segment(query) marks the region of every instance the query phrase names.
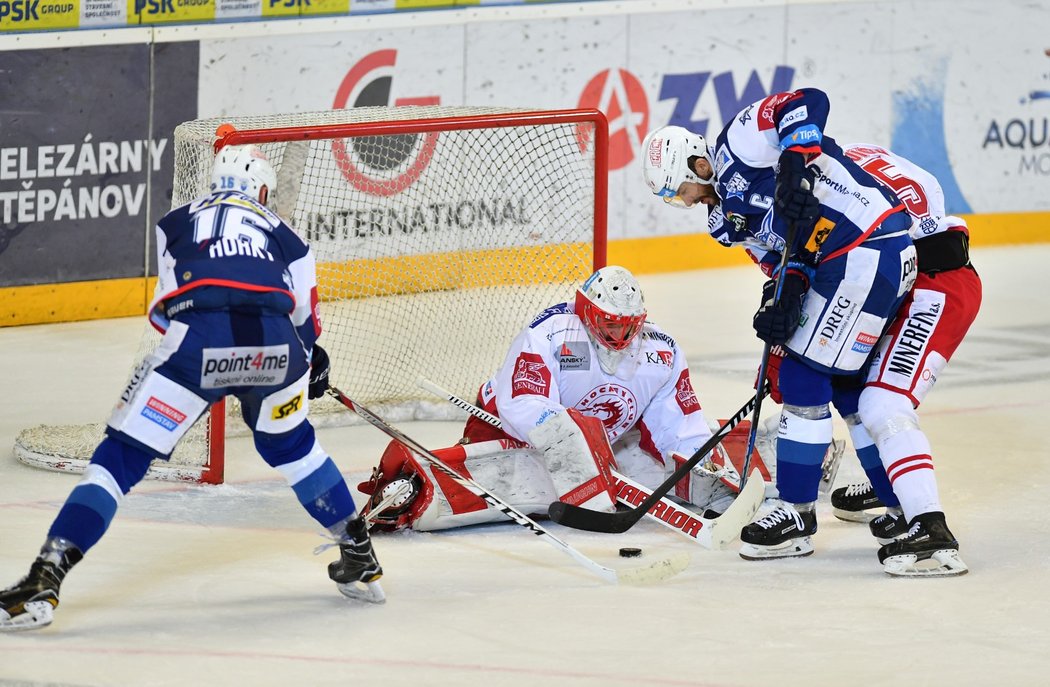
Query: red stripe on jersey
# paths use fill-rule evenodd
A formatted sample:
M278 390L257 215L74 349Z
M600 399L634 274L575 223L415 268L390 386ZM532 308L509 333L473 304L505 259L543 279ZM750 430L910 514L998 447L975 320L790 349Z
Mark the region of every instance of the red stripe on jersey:
M881 224L888 216L895 212L902 210L906 210L905 206L902 204L887 210L876 219L869 228L850 244L830 254L822 259L821 262L828 261L846 253L864 242Z
M216 286L246 291L257 292L272 292L285 294L291 299L293 311L295 306L295 295L289 290L241 282L233 280L217 279L202 279L200 280L191 282L161 297L158 302L162 304L174 297L196 288L204 286Z

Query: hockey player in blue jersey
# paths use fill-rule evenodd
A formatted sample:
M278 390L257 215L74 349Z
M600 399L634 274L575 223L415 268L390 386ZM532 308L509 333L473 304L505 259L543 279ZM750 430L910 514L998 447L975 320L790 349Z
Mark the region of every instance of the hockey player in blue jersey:
M831 402L844 416L855 413L859 386L875 346L916 279L916 252L908 231L912 222L900 200L851 160L824 130L830 106L826 94L813 88L772 95L741 110L721 132L711 153L704 138L679 127L665 127L649 134L642 146L642 161L646 179L654 194L679 207L710 205L708 232L723 245L742 245L770 278L752 323L760 339L783 346L789 351L781 366L779 382L784 404L777 447L777 488L780 500L768 514L743 529L741 555L749 560L812 554L811 537L818 529L814 509L821 472L821 461L832 435ZM773 302L774 282L784 250L788 260L781 300ZM931 525L940 544L958 546L942 519ZM790 246L785 241L793 224L797 236Z
M274 170L260 150L252 145L222 148L215 159L210 193L166 214L156 226L159 281L149 321L165 335L158 347L135 371L107 423L106 434L80 480L56 516L37 559L24 579L0 593L0 630L31 629L49 625L59 601L59 586L68 572L103 537L123 496L143 478L153 458L167 458L192 424L214 403L230 394L238 398L260 456L285 477L303 507L339 543L340 559L328 565L329 576L344 595L375 602L384 600L377 580L383 575L366 530L339 470L319 444L307 416L309 400L321 396L327 387L328 357L316 341L321 329L317 313L315 262L309 247L266 205L277 186Z

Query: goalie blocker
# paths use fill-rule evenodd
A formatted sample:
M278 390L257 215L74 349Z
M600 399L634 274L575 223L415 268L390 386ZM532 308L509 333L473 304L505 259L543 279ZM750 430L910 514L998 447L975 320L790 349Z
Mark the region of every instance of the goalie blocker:
M369 480L358 485L358 490L369 497L363 511L374 532L404 530L430 531L505 521L504 515L439 471L433 471L400 443L393 441L387 447ZM550 503L557 500L559 492L542 451L508 437L436 449L432 452L458 473L487 485L524 513L544 516ZM728 436L707 466L700 466L679 483L674 493L676 500L691 505L709 518L724 512L737 493L749 425L746 420ZM660 484L669 470L640 447L640 432L631 431L612 446L615 462L612 466L631 480L650 489ZM761 427L759 441L752 458L752 468L758 468L766 482L772 478L766 465L773 465L772 449L776 437ZM616 499L628 503L637 500L636 488L625 481L611 478L608 483Z

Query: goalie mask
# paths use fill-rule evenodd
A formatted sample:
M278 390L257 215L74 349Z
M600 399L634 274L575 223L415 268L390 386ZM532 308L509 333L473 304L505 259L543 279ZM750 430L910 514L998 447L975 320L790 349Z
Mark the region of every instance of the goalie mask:
M714 169L713 161L704 137L679 126L665 126L650 133L643 142L640 156L645 179L654 194L660 196L667 203L680 208L689 208L694 206L682 198L679 192L682 183L687 182L709 185L714 183L714 175L709 179L703 179L694 172L693 161L697 158L702 158Z
M212 172L211 192L230 191L238 191L246 194L263 204L272 207L276 190L276 174L265 154L256 146L252 145L225 146L216 155Z
M629 348L642 330L647 314L640 286L634 276L625 268L617 266L606 266L591 275L577 291L575 303L575 313L581 320L597 350L599 362L603 370L610 374L614 374L620 362L629 353Z

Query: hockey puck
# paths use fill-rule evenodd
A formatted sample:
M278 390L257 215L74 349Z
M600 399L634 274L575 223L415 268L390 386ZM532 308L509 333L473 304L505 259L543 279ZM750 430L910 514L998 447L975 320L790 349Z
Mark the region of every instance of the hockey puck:
M619 554L621 557L628 558L638 557L641 556L642 552L641 548L629 547L624 547L619 549Z

